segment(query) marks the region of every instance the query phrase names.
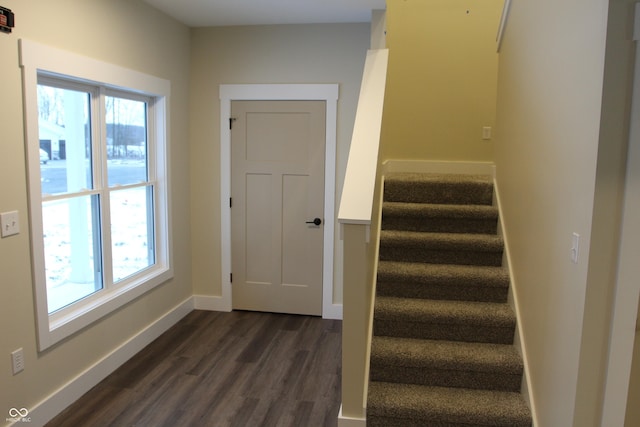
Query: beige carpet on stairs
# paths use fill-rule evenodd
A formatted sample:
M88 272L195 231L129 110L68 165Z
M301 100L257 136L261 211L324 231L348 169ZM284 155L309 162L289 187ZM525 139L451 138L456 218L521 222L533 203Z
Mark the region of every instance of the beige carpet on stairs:
M394 174L385 179L380 254L375 304L367 411L367 426L469 427L478 426L531 427L531 413L520 393L523 371L522 359L513 345L516 317L507 302L510 276L502 266L504 243L497 233L498 211L493 205L493 186L491 177L476 175Z

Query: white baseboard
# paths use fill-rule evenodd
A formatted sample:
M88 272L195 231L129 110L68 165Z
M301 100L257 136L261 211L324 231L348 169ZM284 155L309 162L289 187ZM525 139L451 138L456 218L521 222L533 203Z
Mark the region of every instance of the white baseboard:
M324 319L343 320L343 304L331 304L329 305L323 306L322 318Z
M145 347L175 324L194 309L194 302L192 296L170 310L152 324L148 326L100 360L40 402L35 407L30 408L29 415L31 422L29 426L39 427L44 425L70 405ZM21 425L24 423L15 423L11 425Z
M194 308L198 310L215 311L228 312L232 311L231 303L228 299L220 296L193 295L194 304Z
M338 427L366 427L366 418L355 418L347 417L343 416L342 411L342 404L338 416Z
M537 411L531 384L529 380L530 376L530 372L528 358L528 354L525 343L522 338L522 324L520 312L520 299L518 298L517 285L510 260L510 248L508 236L505 229L501 206L500 192L497 180L494 177L494 205L498 207L500 213L498 225L498 234L503 238L504 244L503 266L508 270L511 282L509 291L508 300L516 316L517 328L514 335L514 345L520 354L523 360L524 368L523 379L521 389L521 393L530 408L532 416L532 426L535 427L539 424L537 420Z
M495 176L495 165L491 162L474 162L452 161L437 161L415 160L397 160L391 159L384 162L382 167L384 173L416 173L471 174Z
M218 296L193 295L194 307L197 310L215 311L228 312L232 311L231 302L226 298ZM331 304L323 306L322 317L324 319L331 319L342 320L342 304Z

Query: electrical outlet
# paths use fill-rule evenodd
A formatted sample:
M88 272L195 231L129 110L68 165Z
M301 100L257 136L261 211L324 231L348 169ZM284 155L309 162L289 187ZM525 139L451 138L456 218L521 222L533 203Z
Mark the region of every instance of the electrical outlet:
M18 211L12 211L10 212L5 212L0 214L0 220L1 234L2 238L17 234L18 234L20 230L19 226Z
M23 350L24 349L20 348L11 353L13 372L14 376L15 375L24 370L25 367Z

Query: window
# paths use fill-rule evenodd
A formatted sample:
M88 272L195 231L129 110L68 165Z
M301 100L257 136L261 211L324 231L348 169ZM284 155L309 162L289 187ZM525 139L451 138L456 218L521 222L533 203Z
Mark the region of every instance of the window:
M167 166L166 105L169 89L167 81L21 40L21 55L23 71L27 129L26 145L29 175L32 252L39 346L43 350L163 282L171 277Z

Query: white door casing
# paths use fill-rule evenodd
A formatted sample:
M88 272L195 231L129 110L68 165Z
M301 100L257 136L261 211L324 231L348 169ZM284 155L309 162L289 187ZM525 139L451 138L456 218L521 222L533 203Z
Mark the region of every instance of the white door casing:
M335 232L335 187L336 163L337 105L339 89L338 84L238 84L238 85L220 85L220 142L220 163L221 246L221 272L222 294L214 303L205 305L210 309L228 311L232 310L232 294L230 277L231 271L231 210L229 206L231 191L231 135L228 123L231 116L231 102L235 100L316 100L325 101L326 108L325 155L325 172L323 248L323 276L322 317L329 319L342 319L342 305L333 303L334 236Z

